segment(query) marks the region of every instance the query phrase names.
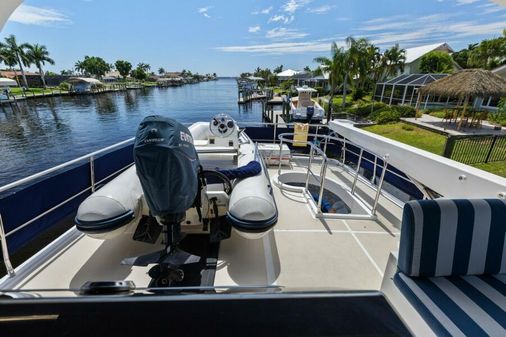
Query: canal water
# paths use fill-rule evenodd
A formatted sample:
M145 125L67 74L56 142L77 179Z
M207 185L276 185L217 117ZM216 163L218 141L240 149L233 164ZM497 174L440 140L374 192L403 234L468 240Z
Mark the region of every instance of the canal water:
M0 107L0 186L30 175L134 136L139 122L146 116L156 114L168 116L183 122L207 121L216 113L227 113L238 121L260 122L262 118L262 110L260 102L245 106L237 106L237 85L235 79L221 79L219 80L172 88L150 88L114 93L84 96L44 98L20 101L17 109L6 106Z

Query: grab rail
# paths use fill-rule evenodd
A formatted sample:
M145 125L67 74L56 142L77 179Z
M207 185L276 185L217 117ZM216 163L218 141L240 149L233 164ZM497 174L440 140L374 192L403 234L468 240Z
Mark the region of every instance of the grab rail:
M100 155L133 142L134 138L131 138L126 140L101 149L80 157L27 177L0 187L0 193L1 193L37 180L38 179L49 175L55 172L82 162L88 161L90 166L90 186L64 200L63 201L13 229L9 232L5 233L4 225L1 213L0 214L0 242L2 250L3 261L9 276L12 277L16 275L10 259L7 238L11 235L26 227L46 215L50 213L78 197L79 196L88 191L94 192L97 185L103 182L131 166L133 164L129 164L123 167L97 182L95 176L95 158Z
M346 166L345 161L346 143L351 143L344 138L339 138L327 135L312 134L308 134L308 137L313 137L313 141L306 141L306 145L310 147L310 153L304 189L305 194L311 195L309 191L309 183L310 175L312 175L319 184L319 190L317 204L317 212L321 215L322 213L321 208L325 183L326 174L328 166L328 162L335 159L329 158L326 154L327 146L329 140L336 141L342 143L343 149L343 161L339 164ZM383 163L381 175L376 191L373 204L370 210L372 216L376 215L377 208L382 189L386 171L388 170L388 161L389 155L387 154L382 157ZM364 148L363 148L355 144L352 145L360 149L360 153L350 194L355 195L356 184L358 179L361 164L364 152ZM284 133L279 135L280 142L279 159L282 155L282 147L284 142L292 144L295 142L293 133ZM322 166L320 170L320 177L316 176L311 169L315 153L319 154L322 159ZM324 150L323 150L314 143L318 138L322 138L324 141ZM278 167L278 175L281 175L282 162L280 159ZM373 154L376 158L376 164L378 155ZM286 138L288 137L292 137L292 139Z

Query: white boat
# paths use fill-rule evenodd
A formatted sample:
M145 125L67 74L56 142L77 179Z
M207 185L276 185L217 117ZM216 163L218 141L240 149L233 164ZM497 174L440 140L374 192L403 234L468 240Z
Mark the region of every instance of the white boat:
M321 122L324 117L324 110L316 101L312 99L312 95L316 90L305 85L305 86L296 88L298 96L290 99L290 115L292 116L292 120L297 121L304 121Z
M332 121L327 125L313 124L303 151L294 151L293 124L258 125L238 124L224 114L186 127L176 121L161 117L148 118L141 124L137 136L15 182L0 188L0 241L6 274L0 281L0 336L138 336L142 335L229 336L506 336L506 179L359 129L348 121ZM294 119L301 103L300 120L319 121L316 108L312 118L308 118L309 101L294 103ZM0 3L0 14L14 10L21 0L5 0ZM0 29L8 16L0 15Z
M223 114L213 117L212 123L195 123L189 129L191 136L187 140L195 146L200 164L204 167L204 175L213 175L223 180L222 184L229 184L225 191L217 184L207 184L201 195L201 216L194 207L187 211L183 232L186 227L192 228L191 232L195 234L198 228L201 233L208 234L210 229L207 223L216 218L226 216L229 223L238 234L247 238L258 239L265 235L275 225L278 215L270 184L263 160L259 155L256 146L246 134L240 131L234 120ZM97 239L112 239L119 236L132 235L143 218L149 217L153 211L149 207L144 194L142 185L136 172L136 167L132 166L86 199L79 207L76 218L77 229ZM253 172L247 172L248 177L234 180L234 187L222 172L228 175L241 170L241 168L246 168ZM220 214L212 213L215 203ZM180 179L179 174L175 179Z

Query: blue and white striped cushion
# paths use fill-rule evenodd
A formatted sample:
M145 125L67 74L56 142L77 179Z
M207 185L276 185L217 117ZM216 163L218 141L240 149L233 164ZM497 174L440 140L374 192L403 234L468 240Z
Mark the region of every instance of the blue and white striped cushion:
M484 276L460 276L425 278L411 278L400 272L394 276L394 282L404 295L434 332L437 336L471 336L475 337L486 336L506 336L506 275Z
M498 199L474 199L462 200L439 199L414 201L407 203L404 208L401 232L398 266L403 273L409 276L439 276L497 274L506 273L506 201Z

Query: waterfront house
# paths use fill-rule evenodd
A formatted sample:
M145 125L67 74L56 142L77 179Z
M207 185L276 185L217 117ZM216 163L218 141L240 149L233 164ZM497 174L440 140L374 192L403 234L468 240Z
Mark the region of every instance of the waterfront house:
M116 82L123 77L121 75L118 71L109 71L111 72L107 72L102 79L103 82L108 83L112 83Z
M505 64L501 66L491 71L494 73L506 79L506 64Z
M291 69L287 69L277 74L276 75L279 81L284 81L292 79L292 78L297 74L301 72Z
M101 81L98 80L93 78L79 77L72 77L68 79L68 84L69 82L72 86L72 91L78 93L85 93L90 92L99 87L103 85Z
M451 54L455 51L446 43L435 43L437 44L424 45L406 49L406 60L404 70L398 74L408 74L408 75L421 73L420 66L422 57L430 52L437 51L445 52L446 53ZM454 61L454 70L461 70L462 68Z

